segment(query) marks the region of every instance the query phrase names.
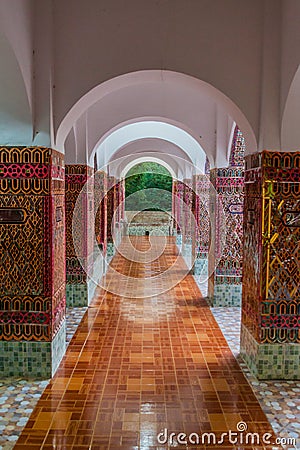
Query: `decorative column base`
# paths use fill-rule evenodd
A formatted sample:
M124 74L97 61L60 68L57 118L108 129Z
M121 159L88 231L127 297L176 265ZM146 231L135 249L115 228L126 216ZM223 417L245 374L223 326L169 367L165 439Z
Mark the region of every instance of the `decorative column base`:
M17 377L28 378L47 379L52 377L56 371L66 350L66 326L64 321L56 335L51 342L31 341L0 341L0 372L2 377Z
M88 304L88 286L86 282L85 282L81 284L67 284L66 287L66 297L67 307L78 307L87 306Z
M208 273L208 259L204 257L198 257L195 259L194 266L194 275L202 277L207 277Z
M42 147L1 147L0 152L0 210L1 214L0 233L2 244L0 264L0 372L2 377L16 376L24 378L50 378L55 372L64 354L66 329L65 324L65 238L64 156L53 149Z
M222 306L227 307L236 307L241 306L242 292L242 282L235 282L229 277L221 277L215 277L214 284L212 288L210 284L210 286L208 299L211 306L220 307Z
M261 380L276 380L300 380L300 347L298 344L288 343L280 343L276 344L270 343L258 343L245 326L241 325L241 347L240 354L254 376Z
M193 255L192 244L190 243L183 243L182 247L181 248L182 255L186 264L189 269L190 272L189 273L193 275L194 273Z
M113 242L108 242L107 245L107 254L106 252L107 257L113 257L115 254L115 246Z
M181 247L182 245L182 235L180 234L175 234L176 238L176 245Z
M97 284L93 279L87 279L89 280L81 284L66 284L66 297L67 307L85 307L89 305L92 301Z
M81 307L88 306L92 300L98 282L100 282L104 269L103 259L99 262L93 262L90 266L89 272L90 276L85 273L77 258L68 258L67 263L67 272L66 295L66 301L67 307Z
M184 257L188 257L188 258L192 257L192 244L190 243L183 243L182 248L182 254Z

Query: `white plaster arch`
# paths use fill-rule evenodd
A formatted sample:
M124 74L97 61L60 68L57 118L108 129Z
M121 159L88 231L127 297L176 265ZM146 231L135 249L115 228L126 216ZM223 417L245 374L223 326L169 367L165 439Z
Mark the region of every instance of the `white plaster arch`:
M172 168L172 174L176 175L176 179L182 180L186 174L186 166L191 166L191 164L186 162L185 160L181 160L179 165L179 157L172 157L166 154L157 156L157 155L150 152L144 152L140 154L132 154L115 161L109 164L109 173L119 179L123 171L124 167L126 167L129 163L134 162L141 157L146 158L147 162L151 158L157 158L158 160L163 162L167 164L167 166Z
M162 166L168 170L173 179L177 178L175 173L172 167L165 161L161 159L155 157L149 156L142 156L136 159L135 159L127 164L121 173L121 178L126 178L126 175L132 167L144 162L154 162Z
M281 151L299 151L300 143L300 129L299 125L300 109L300 64L295 74L288 93L284 109L281 125Z
M281 74L281 89L280 104L281 120L282 120L286 107L287 101L293 81L295 78L300 62L299 50L300 44L300 30L299 26L300 14L300 2L297 0L284 0L281 9L281 56L280 66Z
M161 157L165 155L178 157L182 159L185 159L192 164L190 156L179 147L173 143L163 139L153 138L143 138L129 143L119 148L119 150L113 154L109 161L110 162L128 155L130 155L138 153L138 154L146 152L155 156Z
M14 54L23 80L30 109L32 112L33 106L33 79L32 75L33 71L33 53L32 49L33 41L33 4L31 0L1 0L0 5L0 19L1 31L6 38ZM5 61L3 61L3 56L1 51L1 72L5 65ZM10 76L15 75L11 71Z
M0 118L0 133L1 145L32 145L33 136L32 113L28 96L27 88L15 53L7 38L4 33L0 32L0 48L1 60L0 83L0 97L1 101Z
M90 161L93 161L95 152L97 154L98 166L104 166L112 159L114 154L121 148L132 142L141 141L144 139L160 139L166 142L170 142L187 154L191 162L202 170L204 170L206 158L206 155L200 144L190 134L178 127L165 122L147 121L131 123L115 130L111 133L96 147L91 155Z
M109 80L93 88L77 101L58 125L54 144L56 148L62 150L67 136L74 125L83 115L87 113L89 128L87 135L89 136L88 149L90 155L97 142L95 138L98 134L98 142L113 131L116 128L127 122L134 122L148 118L154 118L168 122L177 122L182 128L186 127L201 139L202 145L208 155L213 155L215 150L216 114L216 107L220 109L238 123L244 134L247 142L247 147L252 151L258 148L254 132L245 116L235 103L220 91L208 83L185 74L166 70L145 70L124 74ZM227 142L224 146L225 153L227 148Z
M230 133L230 138L228 143L227 156L228 161L230 158L232 147L233 140L235 128L236 127L236 123L234 122L233 121Z
M153 157L165 161L170 166L176 174L178 179L183 179L185 171L185 166L188 165L192 166L193 164L189 156L180 148L176 145L172 143L162 139L144 138L146 139L140 139L126 144L113 154L108 163L109 169L109 173L120 178L120 174L128 162L142 156Z

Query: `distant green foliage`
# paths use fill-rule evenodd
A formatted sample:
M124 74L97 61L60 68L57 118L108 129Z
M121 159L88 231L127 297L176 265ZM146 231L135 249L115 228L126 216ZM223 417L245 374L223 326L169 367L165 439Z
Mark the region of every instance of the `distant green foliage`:
M143 162L131 168L129 172L127 173L125 183L125 191L126 195L125 206L126 210L156 210L171 211L172 207L172 178L168 170L159 164L151 162Z

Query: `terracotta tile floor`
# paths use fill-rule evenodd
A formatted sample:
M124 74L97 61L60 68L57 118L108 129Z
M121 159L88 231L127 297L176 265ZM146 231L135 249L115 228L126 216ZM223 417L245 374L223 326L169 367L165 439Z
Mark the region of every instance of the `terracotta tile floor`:
M155 262L134 262L119 255L114 258L106 278L108 287L119 288L120 280L117 275L111 276L113 269L122 273L121 278L126 294L132 288L132 297L123 297L99 290L99 295L88 310L69 346L66 354L55 376L45 390L14 449L102 449L145 450L173 448L157 442L157 434L166 428L169 433L197 433L202 440L204 432L212 432L219 440L222 432L235 431L238 422L247 423L247 432L257 432L260 436L272 430L252 390L239 367L205 301L201 299L197 286L191 275L185 278L171 290L163 292L165 279L158 276L175 262L177 258L177 262L170 271L165 285L175 284L185 270L183 259L176 256L175 244L170 238L163 254ZM146 276L153 279L147 286L146 295L150 295L149 288L157 279L158 286L153 297L142 297L142 285L134 282ZM275 446L230 444L225 436L225 443L213 447L218 449L271 448L280 448ZM141 260L142 253L149 247L146 237L132 239ZM195 449L213 448L205 445L180 445L173 439L173 447ZM125 253L132 254L128 241L123 247Z
M252 374L240 356L240 333L241 311L239 307L213 307L211 310L223 334L253 390L267 417L271 424L273 429L282 440L282 445L284 449L300 449L300 381L270 380L257 380ZM295 443L291 445L291 439L294 439ZM283 443L285 438L286 444Z

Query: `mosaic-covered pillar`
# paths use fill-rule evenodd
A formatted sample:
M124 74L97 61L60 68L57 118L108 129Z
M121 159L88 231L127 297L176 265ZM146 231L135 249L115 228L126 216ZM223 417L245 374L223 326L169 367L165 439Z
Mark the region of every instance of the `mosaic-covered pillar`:
M113 235L115 227L116 219L115 213L116 199L116 179L112 176L108 176L107 179L107 195L106 193L107 199L107 257L111 258L114 255L115 251L113 239Z
M125 181L126 180L122 179L118 182L118 195L119 193L118 200L118 217L119 221L124 220L125 218Z
M106 240L107 217L107 213L106 209L107 201L106 193L107 189L107 176L105 172L97 170L94 174L94 206L95 228L95 238L94 245L98 248L95 248L95 258L93 270L93 279L99 283L102 277L106 273L107 266L105 262L107 245ZM100 256L101 254L102 258Z
M177 201L178 196L177 189L177 180L174 180L173 178L172 187L172 230L171 234L174 236L178 235L177 234L177 218L178 214L177 207Z
M107 174L103 171L97 171L94 175L94 197L95 219L95 230L96 240L98 245L104 256L106 255L107 235L106 237L107 229L107 198L106 194L107 190Z
M184 220L184 210L183 205L184 199L185 185L183 181L177 180L173 180L173 198L174 204L173 209L174 207L174 232L176 236L176 245L181 246L183 242Z
M88 177L92 177L93 169L85 164L72 164L66 166L66 192L65 196L66 208L66 297L68 306L88 306L92 296L93 284L86 274L86 268L90 274L92 264L94 239L93 232L93 215L94 208L92 183L86 184ZM77 212L74 217L75 204ZM74 247L74 240L76 240L76 244Z
M49 148L37 147L0 148L0 270L0 372L2 376L14 376L48 378L54 374L65 352L65 255L64 158L62 154Z
M121 241L124 232L123 228L125 227L124 221L125 211L125 201L124 203L125 193L124 180L119 180L115 185L114 190L115 188L115 204L114 208L115 214L115 245L119 245Z
M125 211L124 205L125 193L124 184L124 180L120 180L117 184L117 198L118 216L117 215L118 222L119 222L124 219Z
M281 153L265 151L264 152L246 157L245 192L244 251L243 286L241 341L241 355L254 374L260 379L300 379L300 272L299 268L300 242L300 153Z
M120 188L119 181L116 181L116 183L114 189L114 204L115 224L117 227L120 220L120 212L119 208L120 194Z
M193 198L192 179L184 179L183 181L184 185L183 200L186 206L183 212L183 229L182 233L183 253L184 257L192 258L192 252L193 254L192 245L192 230L193 226L191 218L193 205Z
M209 271L210 275L208 285L208 297L212 306L239 306L241 303L242 281L243 219L244 183L244 169L241 167L230 167L219 169L211 169L210 174L211 187L210 204L211 230L211 236L209 262Z
M194 258L194 275L207 276L208 270L208 261L209 243L210 231L209 208L210 184L209 176L202 174L198 174L193 177L193 212L195 219L196 228L192 235L193 240Z
M177 239L179 235L181 238L181 209L180 200L183 196L183 187L182 183L178 180L173 180L172 195L173 193L173 209L174 225L174 229L173 233L177 236L176 240ZM176 242L181 245L181 240L180 242Z
M128 233L128 225L126 216L125 211L125 179L121 179L119 182L120 189L119 194L119 211L121 227L121 236L126 236Z

